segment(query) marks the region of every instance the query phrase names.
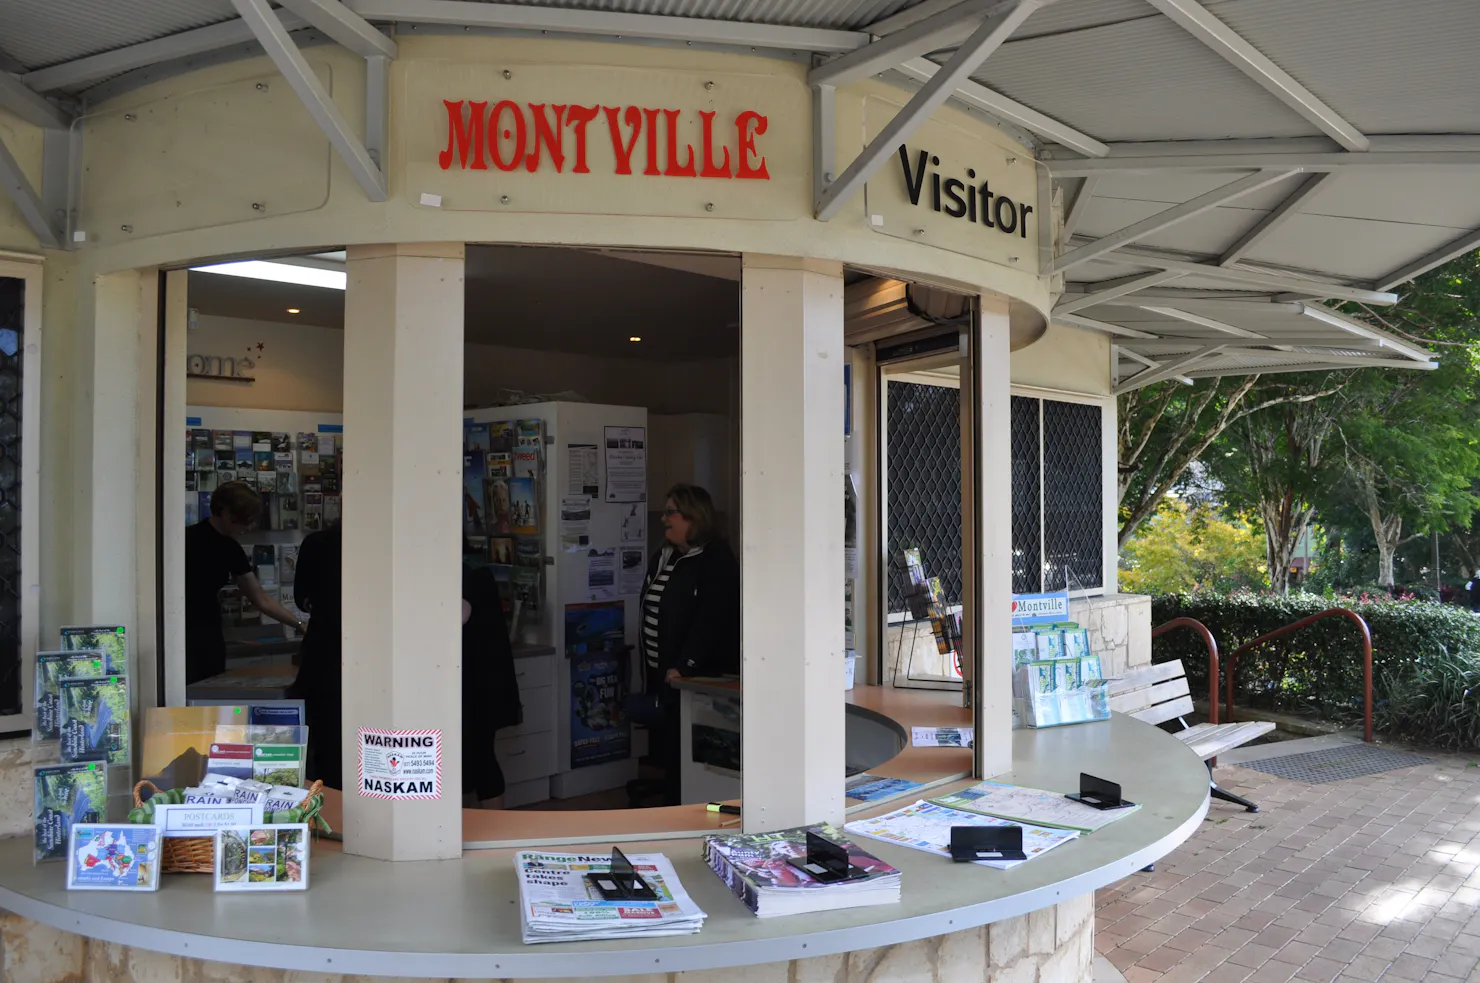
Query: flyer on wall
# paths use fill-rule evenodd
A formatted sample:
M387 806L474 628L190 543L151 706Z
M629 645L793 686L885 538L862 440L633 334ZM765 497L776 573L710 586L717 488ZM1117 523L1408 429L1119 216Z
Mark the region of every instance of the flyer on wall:
M645 427L604 427L607 489L604 500L608 502L641 503L647 500L647 470L646 466Z
M644 551L639 548L624 548L619 551L621 558L617 588L618 594L625 596L638 594L641 590L645 574Z
M588 548L587 592L589 600L602 601L614 599L617 595L616 578L616 550L612 548L604 549Z
M647 517L645 503L632 503L626 508L622 521L621 540L622 544L629 544L645 546L647 541L646 531L647 523Z
M566 654L571 666L571 733L570 768L576 768L627 758L630 753L630 727L622 712L627 664L625 653L625 603L620 600L599 603L567 605L565 611Z
M597 445L592 444L567 444L568 474L566 491L568 495L599 496L599 458Z
M578 551L590 545L591 498L587 495L568 495L561 498L560 533L562 548L568 552Z

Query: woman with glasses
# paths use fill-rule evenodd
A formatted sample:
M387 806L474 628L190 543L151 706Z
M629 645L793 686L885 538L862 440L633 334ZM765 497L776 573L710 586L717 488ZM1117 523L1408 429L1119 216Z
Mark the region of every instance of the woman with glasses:
M738 561L729 546L715 536L716 515L710 494L699 486L680 484L669 490L662 515L665 534L664 546L651 562L642 592L640 645L648 693L657 696L664 721L653 730L654 751L664 766L663 804L677 804L681 801L678 693L670 684L680 677L739 673L740 591Z

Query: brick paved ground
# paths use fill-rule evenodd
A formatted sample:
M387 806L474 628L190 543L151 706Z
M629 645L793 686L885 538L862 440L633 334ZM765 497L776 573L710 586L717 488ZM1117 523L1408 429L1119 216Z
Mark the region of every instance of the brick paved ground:
M1432 764L1324 785L1303 785L1237 766L1217 768L1219 784L1260 804L1259 815L1214 799L1207 820L1188 842L1155 866L1097 893L1096 948L1133 983L1411 983L1480 983L1480 770L1473 757L1434 755Z

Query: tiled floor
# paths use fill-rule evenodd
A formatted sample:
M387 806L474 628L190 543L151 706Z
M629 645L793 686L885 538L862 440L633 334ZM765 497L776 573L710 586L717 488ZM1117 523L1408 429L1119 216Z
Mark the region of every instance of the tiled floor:
M1157 864L1154 872L1137 874L1098 893L1096 948L1133 983L1427 983L1480 983L1480 768L1475 757L1433 754L1431 764L1323 785L1303 785L1234 765L1219 765L1216 776L1221 785L1260 804L1259 815L1214 799L1207 820L1187 843Z

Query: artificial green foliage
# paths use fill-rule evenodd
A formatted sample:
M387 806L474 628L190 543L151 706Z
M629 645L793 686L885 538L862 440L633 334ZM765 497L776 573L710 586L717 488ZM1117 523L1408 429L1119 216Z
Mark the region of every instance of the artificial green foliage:
M1228 659L1240 645L1306 617L1336 607L1350 607L1367 622L1373 637L1374 709L1380 720L1394 697L1406 695L1406 680L1419 679L1444 660L1480 658L1480 619L1453 605L1391 600L1386 593L1339 598L1299 593L1282 596L1244 592L1223 594L1207 591L1154 597L1151 623L1158 626L1178 617L1191 617L1208 626L1220 647L1225 681ZM1241 656L1235 670L1235 705L1301 714L1339 723L1355 722L1363 715L1362 658L1359 631L1348 619L1332 617ZM1153 661L1184 660L1193 694L1207 693L1208 656L1199 635L1181 629L1153 641Z

